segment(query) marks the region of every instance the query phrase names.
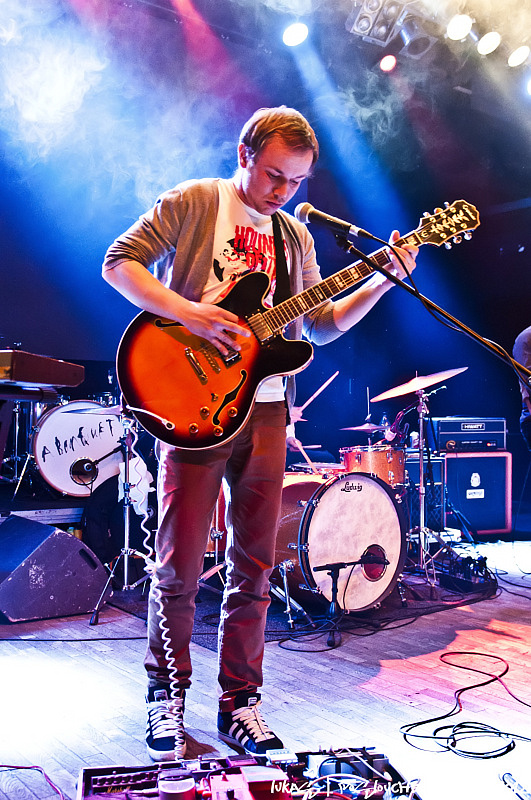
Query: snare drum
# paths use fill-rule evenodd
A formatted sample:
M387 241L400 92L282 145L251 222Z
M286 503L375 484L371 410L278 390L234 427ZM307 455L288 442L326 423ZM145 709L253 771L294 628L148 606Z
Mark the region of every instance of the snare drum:
M332 582L327 570L315 571L316 567L337 563L350 564L339 572L337 601L343 610L353 612L362 611L376 606L392 591L403 568L406 556L406 523L400 501L391 487L378 478L363 473L339 475L327 481L318 476L287 475L283 489L282 512L276 547L276 564L291 560L294 569L287 573L291 594L302 602L309 597L308 590L318 593L328 601L332 600Z
M372 446L341 448L340 453L346 471L355 473L360 472L371 474L379 478L391 486L403 485L405 481L405 461L404 452L389 445L376 445Z
M47 412L38 420L32 444L33 455L40 472L48 484L64 494L82 497L90 496L92 490L109 478L119 474L119 467L123 460L122 449L119 441L123 434L123 426L120 417L93 401L74 401L54 408Z

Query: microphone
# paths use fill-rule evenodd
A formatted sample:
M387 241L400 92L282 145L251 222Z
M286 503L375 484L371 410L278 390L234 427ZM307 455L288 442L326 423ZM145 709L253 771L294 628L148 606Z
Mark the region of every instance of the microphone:
M346 236L355 236L373 239L374 237L367 231L348 222L332 216L316 209L309 203L301 203L294 209L294 215L297 220L305 224L312 223L331 229L334 233Z

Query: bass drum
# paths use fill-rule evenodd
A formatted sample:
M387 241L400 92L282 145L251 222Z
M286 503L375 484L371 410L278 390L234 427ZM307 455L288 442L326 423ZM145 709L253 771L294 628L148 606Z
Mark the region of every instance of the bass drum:
M342 609L349 612L363 611L378 605L393 589L404 566L406 555L406 522L400 501L393 490L379 478L363 473L341 475L324 482L317 476L285 476L291 480L284 484L281 521L277 540L276 564L291 560L294 567L288 574L288 582L292 596L302 603L311 596L307 590L318 593L330 603L332 599L332 582L327 570L315 570L323 565L344 563L348 565L339 571L338 590L338 602Z
M119 441L123 434L123 425L118 415L93 401L74 401L49 410L40 418L36 427L33 442L33 455L40 472L47 483L62 493L73 496L86 497L96 488L109 478L119 474L120 465L123 461L122 449Z

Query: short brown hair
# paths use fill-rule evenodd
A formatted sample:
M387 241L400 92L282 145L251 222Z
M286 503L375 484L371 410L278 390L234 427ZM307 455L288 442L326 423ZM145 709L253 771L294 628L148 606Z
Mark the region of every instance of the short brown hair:
M283 105L275 108L262 108L256 111L245 124L240 134L239 143L246 147L248 157L253 158L259 154L269 140L274 136L280 136L288 147L303 150L311 150L313 153L312 168L315 164L319 155L319 146L315 133L307 120L300 112L295 109Z

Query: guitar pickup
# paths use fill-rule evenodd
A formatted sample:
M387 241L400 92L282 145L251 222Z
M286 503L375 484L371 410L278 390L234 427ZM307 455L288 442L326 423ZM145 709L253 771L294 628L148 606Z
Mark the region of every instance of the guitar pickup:
M187 347L183 350L188 361L202 384L206 384L208 381L208 377L195 355L191 348Z
M230 345L226 345L228 352L226 355L219 354L226 366L230 366L241 361L241 357L240 352L230 347Z

